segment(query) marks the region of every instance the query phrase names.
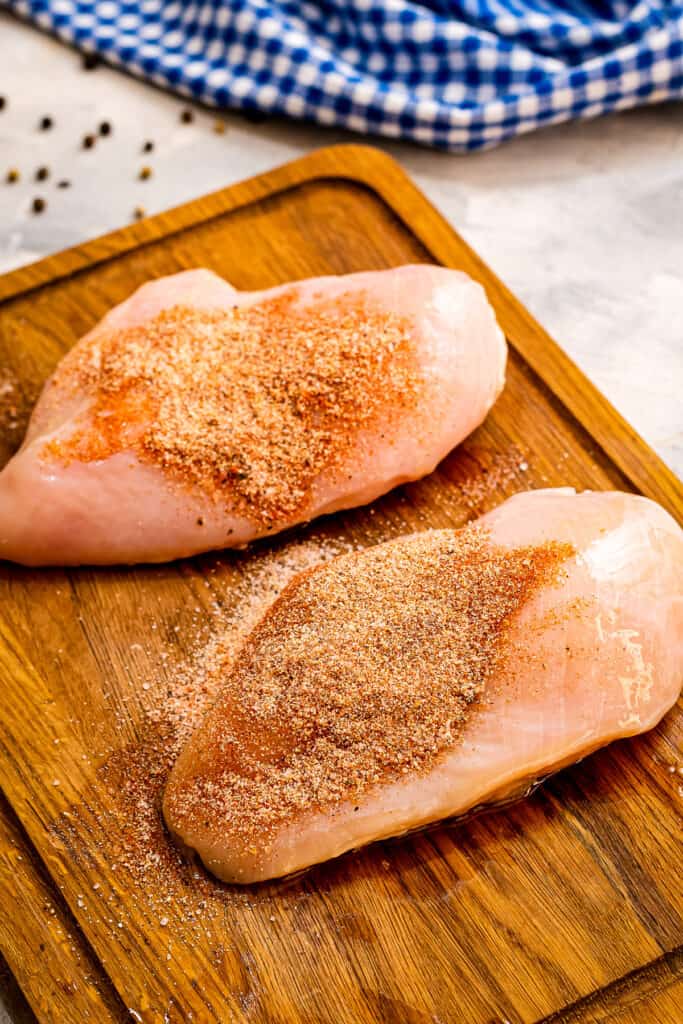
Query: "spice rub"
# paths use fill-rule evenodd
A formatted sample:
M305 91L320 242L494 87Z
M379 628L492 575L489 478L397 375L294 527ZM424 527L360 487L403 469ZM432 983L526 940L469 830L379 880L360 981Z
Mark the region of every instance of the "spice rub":
M166 790L165 815L172 830L181 836L213 835L245 849L265 849L283 827L296 827L297 821L362 799L379 787L431 771L444 753L455 748L461 731L507 656L507 632L517 612L537 589L555 581L574 550L570 544L552 543L508 549L491 544L485 529L475 525L459 530L428 531L339 558L294 580L249 637L227 678L219 700L180 757ZM213 671L220 678L224 668L218 660Z
M197 487L242 515L268 524L290 520L306 504L317 476L339 465L362 433L381 422L390 430L393 416L415 403L420 381L411 321L375 307L369 296L357 293L299 304L296 289L261 302L212 311L179 305L163 311L147 322L121 330L96 333L91 342L58 369L57 385L65 378L94 395L88 423L66 440L48 443L52 455L94 461L129 448L191 487Z
M379 271L308 279L257 292L241 292L209 270L194 269L149 281L114 308L69 351L43 389L28 426L25 443L0 473L0 557L28 564L122 564L163 561L245 544L315 517L367 504L399 485L425 476L482 421L504 384L506 343L482 287L460 272L436 266L414 265Z
M164 815L171 832L199 855L208 869L227 882L252 882L286 875L368 843L518 797L549 774L614 740L653 728L680 694L683 612L680 597L683 531L660 506L639 496L616 492L582 493L562 488L519 493L462 531L440 531L414 535L342 557L293 580L249 636L232 666L228 658L224 689L178 758L165 789ZM221 660L214 659L213 677L221 680Z

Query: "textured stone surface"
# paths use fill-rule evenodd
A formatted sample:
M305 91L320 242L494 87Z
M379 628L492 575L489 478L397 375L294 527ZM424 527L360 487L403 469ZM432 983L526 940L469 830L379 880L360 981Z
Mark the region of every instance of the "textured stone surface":
M482 154L455 157L399 143L381 144L405 166L425 192L649 442L679 473L683 472L683 321L680 310L683 293L683 106L668 105L546 130ZM182 101L106 67L84 72L78 54L5 15L0 17L3 91L9 103L0 116L0 177L15 165L23 176L17 185L0 184L0 272L127 223L138 205L153 213L271 167L318 146L352 138L344 133L275 120L253 125L236 115L226 115L224 135L213 132L214 114L197 109L193 124L180 124ZM113 124L113 134L84 151L80 141L105 118ZM51 177L45 184L30 180L39 164L50 165ZM41 215L30 212L34 196L44 196L48 206ZM46 133L36 129L44 114L54 117L55 127ZM141 145L148 137L156 142L153 154L142 154ZM62 191L55 187L58 178L69 178L73 187ZM146 182L137 177L145 163L154 171Z

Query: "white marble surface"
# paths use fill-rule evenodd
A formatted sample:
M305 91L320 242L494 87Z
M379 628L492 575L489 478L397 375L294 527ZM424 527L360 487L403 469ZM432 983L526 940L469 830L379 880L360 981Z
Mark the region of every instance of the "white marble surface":
M666 461L683 474L683 206L683 105L672 104L546 130L481 154L455 157L400 143L379 143L403 164L421 188ZM0 272L125 224L139 203L152 213L261 171L322 145L352 137L344 133L276 120L253 126L237 115L227 115L225 135L212 132L213 114L197 109L193 125L179 124L179 111L187 104L111 69L84 72L74 51L7 16L0 15L0 89L9 99L0 117ZM84 152L81 137L105 118L114 123L113 135ZM30 178L39 164L50 165L52 180L39 185ZM1 182L8 166L20 168L23 180L12 186ZM53 131L39 132L36 123L46 113L56 119ZM35 195L45 196L48 208L38 216L30 210ZM145 162L153 168L153 178L141 183L136 175ZM154 154L141 156L141 142L148 137L157 143ZM63 191L54 188L58 177L70 178L74 187Z

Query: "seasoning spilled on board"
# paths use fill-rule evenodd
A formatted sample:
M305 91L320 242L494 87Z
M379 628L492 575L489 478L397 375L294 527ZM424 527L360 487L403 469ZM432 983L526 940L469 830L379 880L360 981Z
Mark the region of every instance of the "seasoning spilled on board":
M486 660L491 654L498 665L505 656L505 632L516 611L538 586L557 577L571 550L558 544L503 553L493 550L487 556L484 531L474 525L463 531L428 531L379 546L356 558L349 538L329 539L317 535L231 556L229 564L241 577L223 588L221 558L204 563L201 583L216 599L197 607L183 646L195 648L182 668L163 674L153 683L142 682L141 691L147 706L138 741L109 756L97 771L111 798L109 817L105 820L107 871L83 897L82 914L109 922L113 942L123 940L130 924L131 886L145 890L145 900L161 921L170 920L186 934L219 943L225 903L255 906L275 898L267 889L238 891L217 881L175 847L163 825L160 809L165 783L179 753L236 669L235 679L243 679L255 643L262 643L282 614L287 622L312 603L311 612L327 614L331 611L314 586L321 574L305 572L342 555L322 574L335 582L330 597L337 611L332 613L332 634L340 625L349 637L348 649L339 651L337 668L351 670L351 684L361 681L361 672L377 676L391 664L399 667L399 682L409 668L419 669L417 683L401 696L400 704L420 726L415 747L411 741L402 753L398 702L377 682L369 687L366 711L353 702L353 686L343 688L349 719L343 722L330 700L322 700L317 741L340 741L340 754L350 739L352 759L359 726L369 725L370 768L413 769L420 761L426 767L439 744L456 742L459 727L473 711L491 671ZM393 597L379 595L379 613L370 616L355 610L362 632L354 637L347 602L365 601L370 575L362 568L375 559L384 581L400 587ZM458 653L467 652L467 672L454 687L438 664L433 682L427 676L435 667L426 648L428 637L431 649L448 644L445 656L452 670ZM79 807L72 807L51 828L62 843L80 843ZM297 705L304 732L315 695L300 679L284 699ZM437 716L424 700L434 701L450 686L448 723L443 706ZM303 572L294 586L298 599L273 604L289 582ZM392 725L385 751L377 761L378 727ZM378 645L365 669L357 650L370 639ZM292 668L301 632L284 642ZM481 648L478 658L464 635L471 624ZM362 786L372 782L364 768L356 780ZM331 758L332 779L342 763L336 755ZM460 589L444 587L444 581L458 577ZM488 608L482 619L474 610L482 600ZM268 716L268 694L263 691L261 711ZM272 660L282 653L282 640L276 640ZM461 619L452 627L447 620L457 611ZM403 612L399 601L409 591L409 599ZM324 795L318 774L316 800ZM295 803L308 796L299 789ZM226 608L220 595L227 595L231 603ZM122 725L129 720L126 712L120 712ZM395 630L403 631L397 648ZM318 643L325 640L324 630L319 630ZM273 789L265 804L272 808ZM415 565L405 566L409 552ZM173 955L170 932L168 957ZM465 568L466 584L459 582Z
M465 458L461 458L461 463L465 469L465 475L454 482L460 498L467 508L480 514L490 506L491 502L499 504L503 495L511 494L519 488L520 474L526 474L530 468L528 458L517 445L509 444L490 450L468 443Z
M324 539L315 535L304 540L281 542L271 551L260 549L230 558L230 565L241 570L241 578L229 588L234 602L228 611L218 601L209 605L208 615L196 613L189 645L195 648L183 668L174 670L169 680L141 686L151 701L139 731L141 739L108 757L98 771L112 799L112 811L106 824L108 836L107 855L112 856L114 877L123 869L142 888L161 919L173 913L174 925L179 922L199 936L210 931L211 923L226 901L245 899L206 874L203 869L185 858L167 835L160 815L161 795L169 772L180 750L217 695L246 636L293 577L353 548L349 539ZM120 900L100 883L86 899L84 912L101 917L111 925L113 939L118 939L127 927L128 900ZM79 810L73 809L52 826L62 841L70 842ZM204 581L211 586L212 574L208 571Z

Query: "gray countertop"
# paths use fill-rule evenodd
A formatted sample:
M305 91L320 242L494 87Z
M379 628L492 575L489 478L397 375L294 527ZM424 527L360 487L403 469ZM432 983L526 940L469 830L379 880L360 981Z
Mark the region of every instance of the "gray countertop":
M683 106L670 104L546 130L483 153L455 157L400 143L376 143L397 158L441 211L536 316L628 420L675 470L683 474L683 315ZM181 124L179 114L188 104L104 66L87 73L73 51L6 15L0 15L0 91L9 101L0 115L0 273L129 222L137 205L153 213L249 176L315 148L353 138L346 133L276 120L252 125L238 115L224 115L225 133L214 132L215 114L197 108L192 124ZM81 138L106 118L114 131L89 150L82 149ZM32 177L40 164L50 166L50 180L38 184ZM11 166L22 172L20 181L10 186L3 181ZM36 127L44 114L54 118L54 127L45 133ZM46 209L37 215L30 210L35 196L46 198ZM140 147L145 139L155 140L155 152L143 156ZM15 1007L10 1019L0 1007L0 1021L25 1019ZM137 177L144 163L154 171L146 182ZM69 179L71 188L57 189L58 179Z

